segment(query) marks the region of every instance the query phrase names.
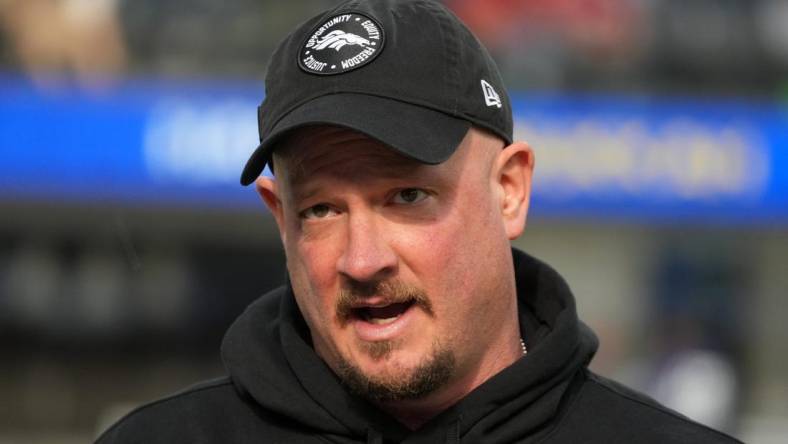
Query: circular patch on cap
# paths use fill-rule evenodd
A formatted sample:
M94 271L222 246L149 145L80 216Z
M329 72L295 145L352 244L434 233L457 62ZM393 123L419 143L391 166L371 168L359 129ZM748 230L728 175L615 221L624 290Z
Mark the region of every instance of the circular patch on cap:
M323 75L341 74L356 69L373 61L380 53L384 44L384 36L382 28L375 20L363 14L352 12L347 12L333 16L317 26L302 45L298 55L298 63L301 69L309 73Z

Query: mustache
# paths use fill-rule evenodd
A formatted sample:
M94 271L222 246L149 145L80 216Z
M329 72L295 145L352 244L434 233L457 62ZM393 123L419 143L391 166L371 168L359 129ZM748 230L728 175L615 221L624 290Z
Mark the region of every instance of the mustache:
M352 316L354 305L358 305L358 301L374 296L382 297L389 304L414 302L413 304L419 306L430 316L434 316L432 305L424 290L416 286L407 284L400 281L380 281L371 283L351 281L346 287L340 290L338 296L336 304L336 312L339 319L343 324L349 321Z

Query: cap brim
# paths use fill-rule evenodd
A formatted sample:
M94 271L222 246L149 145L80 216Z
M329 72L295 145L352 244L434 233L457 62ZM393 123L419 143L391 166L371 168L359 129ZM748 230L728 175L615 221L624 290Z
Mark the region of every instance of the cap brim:
M247 185L253 182L262 172L271 155L271 151L278 140L288 132L305 126L318 125L332 125L344 127L357 131L377 140L406 156L427 164L438 164L448 159L453 153L471 126L470 122L435 110L388 98L363 94L343 93L321 96L303 104L289 113L277 123L250 157L242 173L241 184Z

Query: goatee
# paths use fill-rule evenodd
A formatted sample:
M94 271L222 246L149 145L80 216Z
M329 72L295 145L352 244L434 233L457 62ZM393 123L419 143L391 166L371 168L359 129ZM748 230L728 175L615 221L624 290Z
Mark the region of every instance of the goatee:
M428 357L407 375L391 375L385 376L365 374L355 365L344 359L340 359L338 370L338 375L351 393L374 402L384 402L420 399L432 393L445 385L454 373L456 364L454 354L449 350L436 343L433 347L432 354ZM381 345L381 352L385 354L390 353L392 345L385 346Z

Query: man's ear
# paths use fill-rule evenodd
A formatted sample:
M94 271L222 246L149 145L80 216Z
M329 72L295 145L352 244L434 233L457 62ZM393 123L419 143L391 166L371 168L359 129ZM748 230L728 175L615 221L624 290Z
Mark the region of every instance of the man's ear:
M260 175L256 180L255 185L256 190L267 207L275 218L283 243L285 238L284 222L282 202L280 196L280 191L274 178Z
M520 236L525 228L530 199L532 176L535 160L531 147L525 142L515 142L501 150L497 158L495 171L497 183L500 191L500 208L508 238L513 240Z

